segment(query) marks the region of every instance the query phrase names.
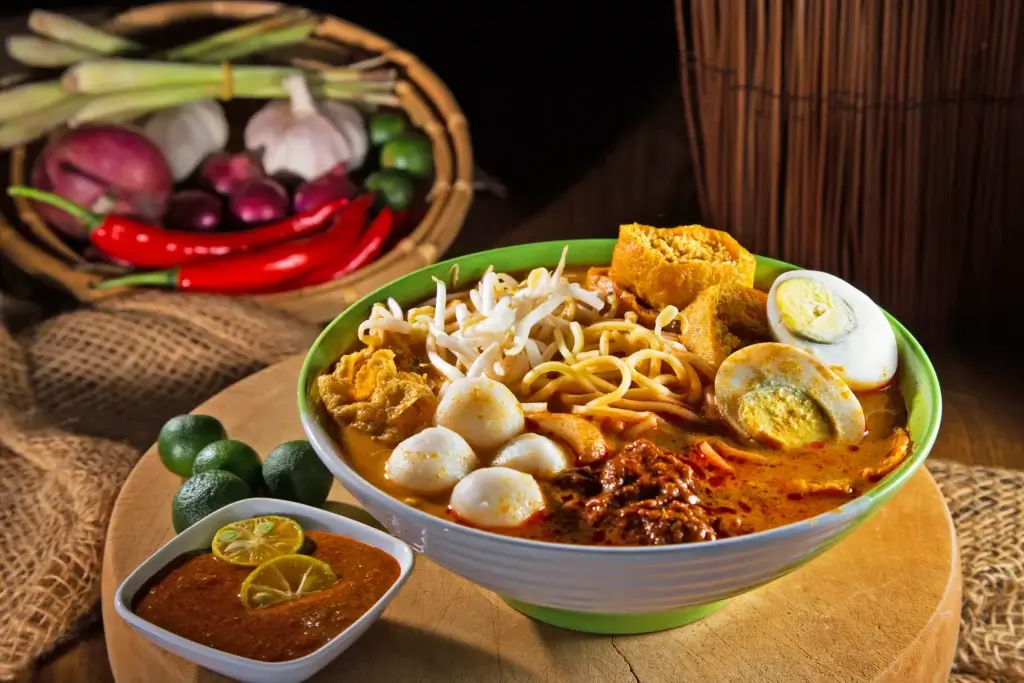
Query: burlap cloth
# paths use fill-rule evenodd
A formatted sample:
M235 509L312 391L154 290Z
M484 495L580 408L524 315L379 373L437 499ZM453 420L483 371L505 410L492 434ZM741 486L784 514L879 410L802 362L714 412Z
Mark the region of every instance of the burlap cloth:
M6 325L0 328L0 678L9 678L48 651L92 615L99 596L99 579L104 535L113 500L128 471L168 417L188 410L238 379L306 348L316 333L313 327L251 303L213 298L146 293L25 326L12 302L0 299ZM948 500L959 535L964 572L964 600L961 638L952 678L957 683L1024 681L1024 473L931 461L929 466Z
M148 293L24 325L25 306L0 298L5 325L0 328L0 678L9 678L47 651L92 613L98 601L103 542L112 503L125 477L168 417L182 413L241 378L309 347L317 331L315 327L253 303L219 298Z

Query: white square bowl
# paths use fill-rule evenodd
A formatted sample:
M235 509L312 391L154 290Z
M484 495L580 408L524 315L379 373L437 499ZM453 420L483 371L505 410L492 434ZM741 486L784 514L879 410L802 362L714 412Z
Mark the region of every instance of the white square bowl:
M325 510L287 501L265 498L251 498L228 505L203 519L176 536L155 552L124 580L115 593L115 609L119 616L150 641L187 660L228 677L249 683L291 683L305 680L323 668L353 644L381 615L403 586L414 566L414 553L406 543L369 526ZM338 534L380 549L395 558L400 567L400 575L396 582L366 613L340 634L315 651L298 659L282 662L263 662L227 653L195 642L174 634L143 619L131 611L130 607L137 592L162 569L185 553L209 547L217 530L232 521L264 515L279 515L294 519L306 530L317 530Z

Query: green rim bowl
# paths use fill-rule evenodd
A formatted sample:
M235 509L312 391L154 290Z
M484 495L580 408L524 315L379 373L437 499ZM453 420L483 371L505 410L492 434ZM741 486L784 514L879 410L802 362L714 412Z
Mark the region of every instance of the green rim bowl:
M538 243L497 249L448 260L406 275L358 301L336 318L315 341L306 358L299 377L298 402L303 429L323 462L340 482L390 532L451 571L504 597L514 608L541 621L583 632L623 634L662 630L694 621L721 607L724 601L778 578L818 556L846 536L891 498L923 463L935 441L941 419L941 393L935 370L921 346L899 322L889 316L900 353L899 387L907 405L913 450L905 462L866 494L817 517L759 533L705 543L649 547L576 546L519 539L466 527L405 505L365 481L348 464L319 405L315 379L356 343L358 325L368 316L373 304L393 297L403 307L435 296L434 277L450 286L456 272L459 284L476 281L490 266L501 272L521 272L538 267L555 267L566 244L568 266L608 265L615 239ZM766 291L777 276L797 267L758 256L755 286Z

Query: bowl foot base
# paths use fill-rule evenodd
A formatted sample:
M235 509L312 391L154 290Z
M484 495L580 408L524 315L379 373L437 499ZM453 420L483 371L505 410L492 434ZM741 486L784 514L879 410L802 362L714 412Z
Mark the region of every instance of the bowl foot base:
M503 597L506 603L523 614L535 620L564 629L587 633L611 635L632 635L666 630L678 627L700 620L716 611L726 604L726 600L674 609L661 612L634 614L609 614L578 612L538 606Z

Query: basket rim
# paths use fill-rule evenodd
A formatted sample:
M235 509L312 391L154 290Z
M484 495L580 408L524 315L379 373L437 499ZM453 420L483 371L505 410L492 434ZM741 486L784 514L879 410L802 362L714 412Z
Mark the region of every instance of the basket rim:
M369 265L341 279L302 289L247 297L281 308L302 309L301 300L307 296L328 297L337 294L350 301L385 281L437 261L460 233L472 202L474 162L466 117L445 83L419 59L373 31L324 11L315 13L322 19L316 37L384 56L403 72L401 84L408 83L410 95L428 108L426 125L413 124L430 135L435 154L444 154L451 161L447 179L436 175L428 196L425 215L407 236ZM0 215L0 251L22 270L68 291L82 302L90 302L136 290L132 288L93 290L93 286L107 276L75 269L76 264L37 236L35 241L27 234L36 232L31 227L19 228L18 221L25 226L24 213L16 206L13 216ZM269 0L244 0L228 3L215 0L171 0L132 7L105 20L102 25L113 32L128 32L210 17L217 17L242 21L301 6ZM11 179L30 175L26 146L11 151ZM413 120L408 101L400 98L399 107Z

